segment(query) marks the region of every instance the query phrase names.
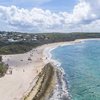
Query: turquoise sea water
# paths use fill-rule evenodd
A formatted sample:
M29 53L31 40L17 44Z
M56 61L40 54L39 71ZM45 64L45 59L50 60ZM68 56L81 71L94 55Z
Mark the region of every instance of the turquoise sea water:
M51 52L52 54L52 58L60 62L61 64L61 68L62 66L66 74L66 79L68 82L69 92L70 96L71 94L72 100L100 100L100 40L87 40L81 43L77 43L73 45L70 45L56 48L56 49Z

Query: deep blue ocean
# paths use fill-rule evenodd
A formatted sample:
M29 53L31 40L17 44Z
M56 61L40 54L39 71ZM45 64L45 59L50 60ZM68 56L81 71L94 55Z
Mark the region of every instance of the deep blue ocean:
M84 42L73 44L75 45L69 45L57 48L52 51L51 50L52 58L60 62L61 64L61 66L64 70L66 74L66 79L68 83L69 92L70 96L71 94L72 100L100 100L100 40L85 40Z

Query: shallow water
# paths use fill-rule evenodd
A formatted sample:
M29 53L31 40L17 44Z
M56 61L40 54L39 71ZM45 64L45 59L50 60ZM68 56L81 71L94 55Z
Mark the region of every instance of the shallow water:
M56 49L51 52L52 54L52 58L60 62L61 62L61 68L62 66L66 74L66 78L68 82L69 92L72 98L72 100L100 100L100 40L85 40L84 42L73 44L75 45L69 45L61 47L56 48Z

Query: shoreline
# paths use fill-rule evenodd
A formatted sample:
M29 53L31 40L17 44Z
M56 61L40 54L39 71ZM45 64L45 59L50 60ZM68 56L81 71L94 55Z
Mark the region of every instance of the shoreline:
M68 98L66 99L71 100L71 94L70 96L68 86L68 82L65 78L65 74L66 75L63 68L61 67L61 63L54 59L52 57L51 51L59 47L61 47L69 45L75 45L75 44L90 40L99 40L100 42L100 38L96 39L98 38L95 39L93 38L90 39L78 39L74 41L66 42L54 43L54 45L50 44L52 45L50 45L46 48L45 49L43 55L44 53L45 59L44 57L45 61L44 62L46 63L51 62L49 63L53 63L54 66L59 70L61 74L60 73L61 78L60 79L63 83L61 88L63 88L62 91L67 92L66 93ZM52 99L49 100L53 100L55 97L55 99L60 100L64 100L62 99L58 99L61 98L63 96L63 92L62 93L60 92L61 93L56 94L58 93L54 94L54 98ZM60 91L59 90L55 91L55 89L53 90L56 92ZM60 95L60 97L56 97L59 95Z
M98 40L93 38L94 39L80 39L73 41L62 42L47 44L40 46L28 52L23 54L7 55L3 55L3 62L4 62L9 65L10 69L12 70L12 74L10 75L8 74L1 78L0 79L0 87L3 87L0 90L0 99L3 100L15 100L13 99L19 100L23 100L22 98L29 93L31 89L35 86L37 78L36 78L41 71L47 63L53 63L59 70L60 63L51 58L53 57L52 56L50 52L54 49L60 46L72 45L76 43L80 43L81 41L88 40ZM63 74L62 75L60 74L61 77L63 77L64 73L63 69L60 69ZM57 98L57 93L53 96ZM66 88L66 91L66 92L68 96L68 91ZM28 60L29 56L31 59L32 60ZM57 92L56 90L53 92ZM100 38L98 38L99 39L100 41ZM59 90L58 87L57 89ZM35 90L34 93L36 92ZM49 99L52 100L54 99ZM66 87L66 85L64 86ZM63 84L63 81L62 82Z
M54 65L60 66L61 65L60 62L59 62L54 59L52 59L52 56L51 51L59 47L61 47L69 45L74 45L74 44L86 41L91 40L100 40L100 38L94 38L96 39L92 38L90 39L77 39L74 41L61 42L48 44L43 45L45 48L43 52L43 59L44 63L53 62Z

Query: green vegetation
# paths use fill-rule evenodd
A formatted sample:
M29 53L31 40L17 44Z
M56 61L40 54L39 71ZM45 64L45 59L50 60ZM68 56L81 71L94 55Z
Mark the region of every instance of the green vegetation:
M65 33L67 34L63 33L46 33L32 34L28 34L29 36L27 37L26 33L16 33L22 35L21 37L22 39L26 38L26 40L24 40L16 42L10 42L2 40L0 40L0 54L12 54L23 53L27 52L33 48L34 48L41 45L51 43L58 42L73 41L76 39L80 39L93 38L100 38L100 33ZM9 33L13 39L14 37L15 39L15 32L11 32L11 34L9 31ZM36 40L32 40L34 37L35 34L37 37L37 39ZM6 36L6 38L7 38L11 37L9 36L10 35Z
M9 54L22 53L29 51L31 48L32 50L32 46L29 46L29 47L25 45L6 45L8 46L4 46L0 48L0 53L3 54Z
M93 38L100 38L100 33L65 33L67 34L63 33L53 33L51 34L45 34L50 38L50 42L59 42L68 41L72 41L76 39L80 39Z
M25 41L25 43L21 42L17 43L12 43L4 44L4 45L0 47L0 54L10 54L23 53L27 52L33 48L34 46L35 48L37 44L33 43L32 45L30 41L30 43L26 43Z
M8 68L4 63L0 63L0 77L4 76Z
M2 56L0 56L0 62L2 62Z
M2 56L0 56L0 77L4 76L8 68L8 66L3 63L2 60Z

